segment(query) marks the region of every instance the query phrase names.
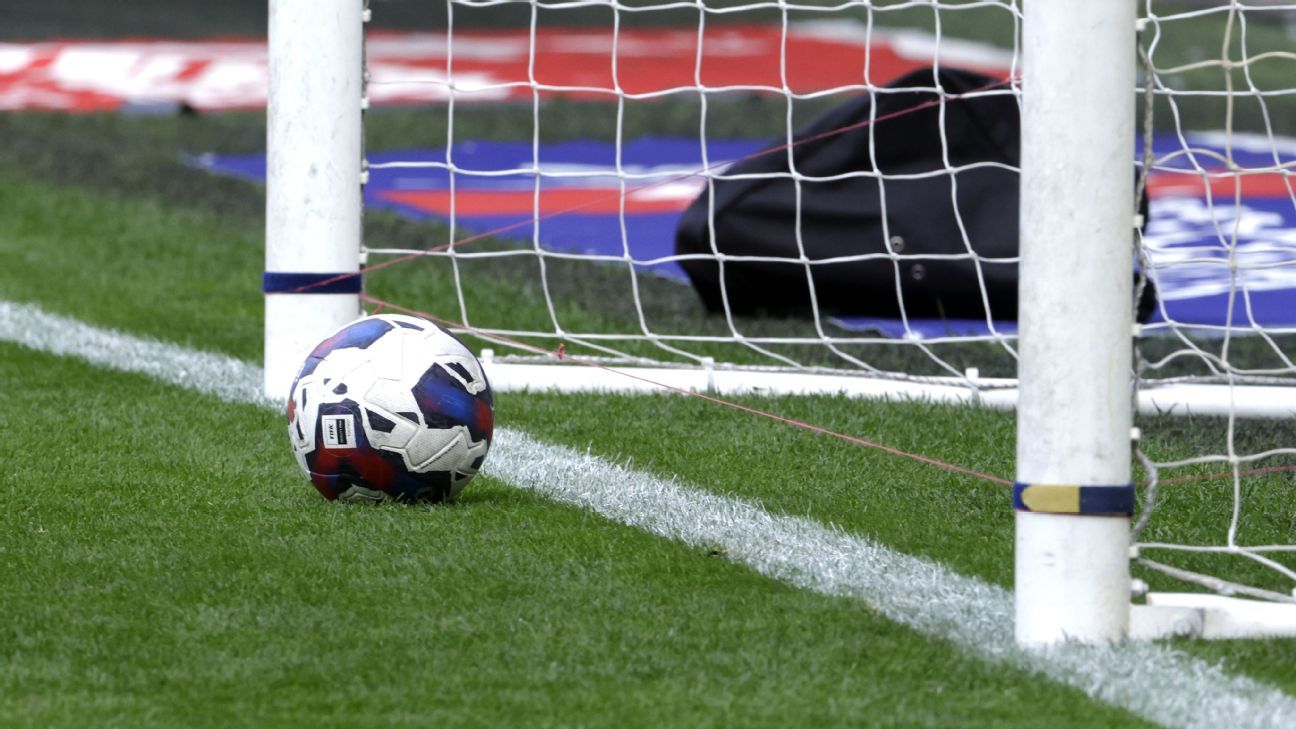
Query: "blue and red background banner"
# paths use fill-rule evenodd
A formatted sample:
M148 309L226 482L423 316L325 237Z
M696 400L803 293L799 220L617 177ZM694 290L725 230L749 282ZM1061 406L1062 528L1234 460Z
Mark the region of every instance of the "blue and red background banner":
M702 188L704 165L701 144L697 139L643 138L624 144L619 154L611 143L581 141L542 145L535 149L531 142L462 142L448 149L372 152L365 204L418 219L455 220L457 240L483 233L543 246L547 250L633 260L641 270L686 284L683 270L673 261L675 228L681 212ZM1191 325L1221 325L1229 320L1230 283L1236 283L1231 319L1234 326L1296 326L1296 202L1287 176L1280 173L1233 176L1218 168L1225 139L1211 134L1157 136L1154 152L1160 158L1187 145L1197 152L1176 156L1172 165L1154 172L1149 181L1151 215L1144 237L1166 314L1158 312L1152 323L1168 320ZM907 331L898 321L856 318L836 320L845 329L873 328L898 337L985 333L985 321L911 321ZM1236 165L1257 168L1296 161L1296 141L1233 137L1230 152ZM262 182L266 173L264 155L204 156L195 163L210 171ZM706 162L713 170L766 148L767 140L707 140ZM1002 322L995 328L1012 333L1013 322ZM450 241L429 241L429 247Z

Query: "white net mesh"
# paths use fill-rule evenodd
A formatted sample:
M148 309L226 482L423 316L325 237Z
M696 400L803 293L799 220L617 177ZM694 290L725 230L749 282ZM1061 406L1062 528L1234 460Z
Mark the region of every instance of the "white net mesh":
M444 245L415 248L372 244L372 258L417 256L447 265L454 273L454 310L441 312L473 331L553 348L560 341L571 349L618 362L784 368L801 372L832 371L900 378L963 377L970 366L985 374L1012 374L1011 323L995 320L982 305L973 310L914 316L901 292L941 264L964 264L965 285L979 288L978 303L987 301L982 267L1015 263L1015 256L980 253L963 226L958 180L976 167L997 166L1014 173L1012 162L958 160L936 133L927 141L935 158L931 169L890 172L879 162L818 172L800 169L798 130L824 111L860 96L875 100L868 116L855 120L853 133L871 148L876 124L902 125L904 113L879 121L876 110L886 96L913 98L944 125L948 107L979 97L1014 98L1016 6L991 3L929 9L754 3L742 5L484 2L449 2L446 34L417 39L444 48L444 61L421 74L404 67L388 76L380 59L390 45L414 42L414 38L370 37L370 97L445 99L442 149L421 159L375 153L368 162L371 179L383 178L435 209L449 227ZM781 251L745 250L713 235L709 251L679 251L667 219L716 184L763 177L787 180L786 205L799 212L801 197L854 178L875 187L881 228L853 252L808 251L798 221ZM905 251L905 238L892 232L887 190L913 178L939 179L946 189L939 203L960 228L941 251ZM890 272L887 320L824 305L823 270L879 262ZM763 265L782 266L780 277L805 290L797 317L755 317L730 305L737 289L759 286L739 271ZM492 277L491 263L522 273L535 310L505 322L481 310L464 278L470 268ZM513 120L512 145L489 156L471 120L482 102L504 103ZM683 269L702 258L719 266L719 305L706 316ZM973 12L1008 45L948 38L942 28ZM972 67L998 82L963 93L945 88L935 70L946 66ZM734 172L731 163L761 155L788 159L782 172ZM521 26L487 30L473 27L489 13L507 11ZM921 30L903 24L918 11ZM509 215L479 214L492 204ZM894 85L906 72L917 72L905 86Z
M1147 445L1141 454L1151 485L1136 532L1142 566L1222 592L1293 602L1292 544L1269 543L1274 537L1290 540L1294 526L1291 475L1284 468L1292 463L1291 417L1296 411L1296 370L1291 359L1296 271L1296 202L1290 177L1296 151L1291 120L1296 91L1291 86L1294 5L1147 3L1143 39L1145 117L1142 152L1152 204L1142 252L1148 272L1161 294L1156 318L1144 328L1139 367L1140 379L1152 389L1170 382L1209 383L1222 418L1190 418L1202 444L1198 453L1169 453ZM1208 522L1183 518L1188 510L1199 510L1204 500L1219 517ZM1260 399L1272 420L1248 421L1239 418Z
M369 114L370 215L385 208L429 218L442 228L432 243L420 232L368 241L370 303L408 307L490 340L518 361L552 361L557 350L602 362L847 374L902 381L958 383L977 392L1011 386L1015 367L1013 301L1006 309L995 285L1005 270L1015 274L1015 220L988 237L977 179L1017 173L1016 156L968 156L963 145L972 109L1019 98L1021 9L1016 2L658 3L448 0L444 33L369 34L369 98L435 103L414 118L376 109ZM1287 467L1296 451L1285 408L1295 412L1292 351L1296 309L1296 202L1290 176L1296 148L1296 88L1290 83L1295 6L1148 2L1143 14L1142 139L1131 155L1150 208L1137 255L1156 295L1142 328L1137 365L1144 412L1171 410L1187 418L1144 420L1140 455L1146 487L1136 531L1142 575L1158 589L1191 581L1217 591L1289 600L1296 577L1289 554L1296 514ZM782 186L791 230L778 253L729 245L724 188L754 179ZM819 194L851 183L867 187L879 221L847 252L823 253L810 234L826 216ZM927 166L895 163L894 130L930 118L932 161ZM834 297L832 270L884 270L883 284L858 287L875 305L851 311ZM675 247L675 225L681 211L699 194L707 203L701 250ZM854 166L816 164L802 154L821 142L849 137L865 151ZM906 225L929 214L954 221L939 250L917 246ZM747 306L753 292L774 299L793 291L803 305L772 316ZM709 313L690 284L703 262L716 277ZM861 98L865 112L826 131L813 122ZM948 74L959 67L984 74L983 83L953 85ZM940 193L916 208L910 191L925 180ZM779 268L784 284L744 276L764 266ZM938 293L956 279L971 292L957 300ZM783 166L754 172L746 163L764 158ZM428 58L409 63L411 47Z

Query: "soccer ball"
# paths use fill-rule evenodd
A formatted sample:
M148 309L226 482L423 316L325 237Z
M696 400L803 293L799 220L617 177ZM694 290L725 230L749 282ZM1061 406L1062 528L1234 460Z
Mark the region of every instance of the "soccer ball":
M454 499L477 472L489 452L493 430L493 396L479 360L458 340L436 324L412 316L378 315L361 318L336 332L311 351L293 383L288 408L288 428L295 457L317 490L328 500L361 501L448 501Z

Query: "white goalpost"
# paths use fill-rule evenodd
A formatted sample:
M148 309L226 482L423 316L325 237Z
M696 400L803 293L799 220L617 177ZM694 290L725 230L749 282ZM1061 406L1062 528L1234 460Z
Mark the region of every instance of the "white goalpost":
M273 0L269 4L269 86L267 116L266 266L262 284L265 295L265 393L271 398L286 400L290 384L306 355L322 338L359 315L362 197L363 4L350 0Z
M487 343L480 358L496 391L641 392L668 387L715 394L786 393L935 401L1016 410L1015 558L1016 636L1027 646L1187 635L1218 637L1296 635L1296 543L1249 544L1247 485L1296 461L1291 444L1243 438L1251 418L1280 427L1296 413L1296 325L1265 313L1269 295L1296 282L1296 145L1274 130L1270 106L1296 98L1296 88L1271 89L1250 74L1263 63L1296 55L1261 46L1265 10L1225 2L1166 13L1155 0L1080 0L830 4L755 0L745 4L445 0L445 32L365 36L366 0L270 0L267 188L265 393L281 400L308 349L370 305L403 307L366 294L361 271L412 259L448 269L446 325ZM795 255L786 258L725 252L715 243L717 186L744 177L710 151L719 102L755 96L783 102L786 171L765 175L795 189ZM875 162L877 104L897 94L915 94L937 112L941 160L931 171L869 169L829 174L797 167L797 105L865 97L874 103L863 134ZM649 302L660 287L689 285L661 271L708 256L720 271L774 262L798 267L808 288L807 316L795 322L756 322L733 308L721 273L721 310L695 332L652 318ZM884 247L823 260L806 253L804 191L851 177L875 182L880 192ZM665 200L681 191L710 194L711 254L643 252L627 199ZM1020 175L1019 256L980 253L959 185L987 167ZM821 307L815 291L824 267L877 260L893 267L896 322L852 322ZM449 228L449 241L424 246L361 240L365 182L378 175L399 177L392 196L422 200ZM366 154L364 115L371 98L435 103L427 113L446 116L443 154ZM958 104L1007 98L1020 109L1020 162L960 160L948 141ZM924 329L905 296L931 269L953 261L975 276L986 311L960 331ZM615 148L606 165L549 156L543 128L551 98L607 104ZM631 110L679 100L696 103L697 166L629 157ZM954 253L917 253L892 229L905 209L894 190L926 178L946 181L958 229ZM522 157L489 168L471 160L474 130L456 115L487 102L530 111L529 125L516 133ZM478 264L505 267L541 302L516 323L486 316L461 281ZM617 225L605 247L556 246L541 228L587 203L611 189ZM624 277L613 292L631 313L625 322L573 317L560 292L581 289L579 272ZM1167 416L1187 416L1217 436L1210 453L1162 452L1139 437ZM860 61L858 70L803 89L800 43L815 41ZM762 44L776 59L774 76L759 83L715 75L716 58ZM607 81L551 76L551 54L571 48L607 55ZM989 270L1015 265L1020 280L1016 325L990 316ZM1210 488L1226 505L1210 529L1170 524L1188 490ZM523 225L470 219L486 182L514 180L501 205L529 217ZM968 12L985 12L1003 24L1010 48L949 37ZM1180 59L1171 39L1185 28L1221 31L1219 57ZM940 69L961 65L994 70L1004 81L958 94L941 86ZM525 19L511 35L492 36L455 23L462 13L508 10ZM681 77L647 88L635 65L653 63L654 44L688 61ZM635 36L637 21L671 10L696 12L697 28ZM593 9L611 19L605 26L545 28L545 15ZM920 87L895 89L879 69L894 61L901 68L933 68ZM1224 322L1187 315L1189 296L1227 300ZM383 54L427 46L442 55L397 67ZM1257 187L1293 213L1249 207L1243 192ZM768 38L755 31L715 36L747 15L768 23ZM1157 289L1156 311L1138 313L1140 276ZM913 10L930 14L927 31L894 27ZM1261 110L1249 118L1247 133L1235 128L1235 111L1245 103ZM1223 109L1219 121L1199 122L1198 103ZM1225 79L1216 89L1192 74L1214 70ZM566 191L580 203L550 203L553 190ZM513 57L512 77L489 64ZM1163 592L1165 585L1205 590L1197 594ZM465 244L502 231L495 245Z
M1018 313L1020 402L1017 416L1016 631L1019 642L1031 644L1071 639L1088 642L1119 639L1128 633L1130 590L1128 550L1129 519L1134 505L1130 450L1132 419L1132 329L1131 266L1135 228L1133 175L1129 171L1134 125L1135 6L1124 0L1061 0L1027 4L1023 27L1020 304Z

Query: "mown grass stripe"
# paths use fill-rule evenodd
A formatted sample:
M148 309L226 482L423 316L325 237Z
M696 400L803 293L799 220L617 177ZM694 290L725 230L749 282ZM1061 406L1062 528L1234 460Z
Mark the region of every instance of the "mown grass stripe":
M563 446L543 443L522 432L501 428L485 471L495 478L664 537L715 550L763 575L825 594L860 599L888 617L925 634L950 641L986 659L1021 666L1163 725L1185 727L1286 727L1296 720L1296 698L1250 678L1230 675L1221 668L1162 645L1146 643L1093 646L1068 645L1041 651L1024 651L1013 641L1011 595L1006 589L959 575L935 562L898 553L868 539L834 530L809 519L771 514L746 502L696 490ZM261 395L261 369L242 361L102 329L25 304L0 302L0 338L37 350L77 357L106 368L142 373L231 401L278 407Z

